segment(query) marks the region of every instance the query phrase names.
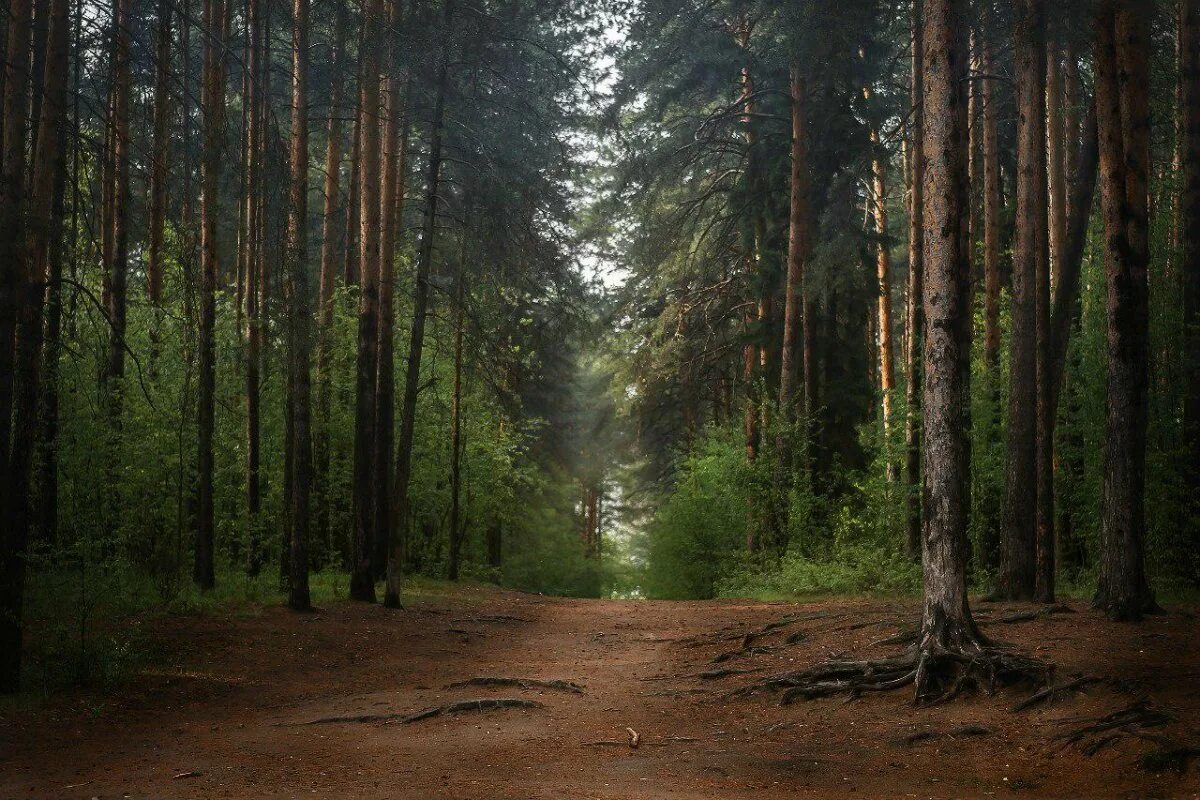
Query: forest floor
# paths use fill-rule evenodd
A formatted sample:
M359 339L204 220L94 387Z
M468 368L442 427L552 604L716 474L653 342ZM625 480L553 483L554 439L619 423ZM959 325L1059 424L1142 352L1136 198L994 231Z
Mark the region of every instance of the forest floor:
M1082 604L1015 624L999 621L1009 613L1038 607L977 604L984 631L1056 663L1056 684L1080 672L1100 681L1019 714L1010 709L1030 692L1014 689L916 708L908 691L780 704L777 692L730 697L730 691L775 673L800 668L836 653L878 658L896 647L876 643L915 621L916 602L837 598L800 604L744 602L646 602L555 599L473 586L424 593L401 613L342 601L305 616L270 606L248 615L166 617L152 623L163 657L115 693L73 692L38 704L0 706L0 797L219 797L556 798L1005 797L1154 798L1200 796L1200 755L1181 771L1150 772L1139 762L1166 737L1183 747L1200 746L1200 627L1193 613L1180 611L1133 626L1110 623ZM405 722L403 716L455 700L518 697L540 707L488 709ZM1061 736L1142 700L1141 722L1111 726L1071 742ZM448 687L450 683L486 676L568 681L583 687ZM706 679L699 673L720 669L755 670ZM363 721L314 721L362 716Z

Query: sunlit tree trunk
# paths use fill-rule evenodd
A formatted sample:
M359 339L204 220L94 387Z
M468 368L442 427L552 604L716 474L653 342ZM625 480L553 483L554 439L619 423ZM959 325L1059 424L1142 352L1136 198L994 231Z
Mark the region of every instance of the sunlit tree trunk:
M1035 595L1040 602L1049 603L1055 599L1056 557L1054 487L1054 452L1055 410L1052 406L1050 369L1051 351L1050 318L1052 278L1061 271L1066 232L1066 149L1063 98L1062 55L1058 42L1051 40L1046 43L1046 81L1045 86L1048 219L1047 224L1047 247L1038 265L1037 294L1037 351L1036 560Z
M877 332L879 371L879 384L882 395L884 450L887 463L886 474L889 483L896 481L896 467L891 457L890 439L892 426L892 410L895 388L894 359L892 341L892 329L891 270L888 237L888 221L886 203L886 166L887 154L883 150L876 131L871 134L875 150L873 160L873 213L877 240L876 248L877 302Z
M382 155L384 162L381 177L381 214L378 355L376 382L376 410L374 452L374 551L373 573L381 577L386 571L388 546L391 540L394 521L389 493L392 471L392 449L394 441L394 272L399 224L397 213L398 174L401 148L399 118L404 100L400 93L401 82L397 76L399 62L394 36L388 43L385 71L382 126L383 130ZM390 22L393 29L400 27L400 0L391 0L389 7Z
M312 465L310 359L313 319L307 274L308 116L307 82L308 68L308 0L293 0L292 48L291 185L288 230L288 268L289 390L292 416L292 447L291 506L288 516L291 528L288 606L295 610L310 610L308 551Z

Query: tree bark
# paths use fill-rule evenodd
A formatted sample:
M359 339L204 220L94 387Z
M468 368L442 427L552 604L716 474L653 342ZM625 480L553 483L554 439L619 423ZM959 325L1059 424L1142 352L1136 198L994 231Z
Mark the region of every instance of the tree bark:
M382 125L383 129L382 151L384 162L381 179L381 215L378 354L376 381L376 410L374 451L374 549L373 573L378 577L386 574L388 546L391 540L394 521L389 493L392 471L392 449L394 441L394 285L394 272L399 224L397 199L401 150L399 118L404 101L400 93L400 80L396 77L399 64L396 42L390 39L386 58ZM400 0L391 0L388 7L392 29L398 29L401 21Z
M905 463L906 503L906 548L908 557L915 561L921 559L921 507L920 484L921 436L918 420L921 402L921 351L923 335L922 314L924 239L924 180L925 166L923 120L924 81L923 76L923 0L913 0L910 24L912 41L910 98L913 106L911 125L909 221L908 242L909 264L907 290L906 327L908 331L906 345L906 410L905 433L906 455Z
M412 456L424 334L429 301L429 282L437 220L438 194L441 176L445 107L449 70L451 23L454 11L454 0L446 0L443 12L442 31L444 37L438 59L436 92L431 126L422 235L417 256L413 310L401 413L401 424L395 459L395 472L392 496L395 520L388 560L384 604L390 608L399 608L405 543L409 518L408 496L411 478Z
M4 68L3 128L2 132L3 150L0 154L0 470L6 470L10 452L13 395L16 387L13 382L17 307L24 243L26 140L28 131L29 75L32 20L31 0L10 0Z
M346 37L347 15L344 3L337 4L332 60L333 69L327 126L322 223L322 239L318 299L318 329L316 345L316 419L314 487L318 501L315 537L327 553L331 547L330 512L332 500L329 483L331 437L331 358L334 345L334 297L338 275L343 269L339 262L339 251L338 218L342 148L342 95L346 61Z
M162 298L164 231L169 189L169 123L172 107L170 92L172 76L171 70L172 8L171 0L158 0L153 123L153 152L151 168L150 221L147 268L147 292L150 303L156 307L161 306ZM157 322L152 335L157 343Z
M886 464L886 476L889 483L894 483L896 479L896 467L891 457L892 410L895 388L894 360L892 338L891 266L888 239L888 221L886 203L886 164L887 154L883 151L877 132L873 131L871 135L875 150L873 161L873 189L875 232L877 238L876 249L877 298L877 332L879 371L879 383L882 399L884 449Z
M1148 413L1148 296L1147 269L1149 260L1147 186L1149 156L1148 59L1149 25L1139 6L1131 0L1103 0L1097 18L1096 96L1101 172L1101 206L1104 225L1108 378L1101 525L1101 550L1099 584L1094 604L1114 620L1137 620L1156 607L1145 573L1145 456Z
M806 84L798 61L790 67L791 137L787 270L785 286L784 321L780 359L779 411L782 421L776 443L775 502L780 505L773 515L774 534L777 542L782 546L787 520L783 499L787 496L794 470L792 442L797 433L795 423L798 409L804 426L808 427L808 411L802 381L804 352L801 346L805 267L811 248L810 170L808 160L808 129L806 99ZM800 384L801 396L797 403L796 385ZM807 440L807 430L801 434L803 442Z
M944 652L972 653L980 650L980 638L968 606L966 578L969 503L969 445L964 413L969 402L970 319L969 194L967 155L967 3L963 0L926 0L923 11L924 150L928 158L924 178L926 234L924 241L924 348L923 429L924 433L923 544L924 600L918 650L922 658Z
M1184 432L1185 495L1193 500L1192 526L1193 537L1200 537L1200 461L1200 356L1200 277L1200 0L1180 0L1181 45L1180 58L1182 118L1181 137L1182 190L1180 197L1179 227L1181 248L1181 272L1183 291L1183 325L1186 338L1182 344L1185 365L1183 418ZM1200 540L1193 538L1193 545L1200 547Z
M292 50L291 175L291 191L288 229L289 325L289 389L292 416L292 461L290 522L291 528L288 606L294 610L310 610L308 544L310 525L310 504L312 477L311 399L310 362L312 315L307 274L308 112L307 85L308 63L308 0L293 0Z
M246 129L243 164L242 245L238 255L245 284L244 301L246 450L245 457L245 513L244 526L248 552L247 572L252 576L258 575L262 565L262 544L260 540L261 484L260 472L261 454L261 388L264 297L261 226L264 221L260 218L263 163L266 155L265 107L266 101L260 79L263 67L263 0L246 0L246 15L248 19L246 70Z
M203 22L206 32L203 50L203 120L204 136L201 169L201 263L199 315L198 478L194 580L203 591L215 586L214 473L213 447L215 406L215 296L219 273L218 250L219 187L221 163L221 146L224 123L225 81L223 61L225 0L204 0Z
M359 306L353 487L355 524L352 561L351 598L374 603L375 596L373 563L376 501L375 494L375 431L377 395L381 204L380 120L383 114L380 90L383 38L386 23L382 0L369 0L364 9L359 121L360 155L359 173L360 225L360 302Z
M1043 0L1020 0L1015 36L1018 115L1017 219L1013 269L1012 331L1007 470L1007 490L1002 543L1002 559L997 596L1013 600L1030 600L1035 596L1038 524L1038 393L1039 331L1044 331L1041 323L1041 281L1046 272L1046 234L1045 23Z
M450 472L451 494L451 506L449 519L450 535L450 547L448 569L448 578L455 582L459 576L462 544L461 505L462 409L463 314L466 246L460 255L456 285L454 320L454 348L453 352L454 378L452 397L451 468ZM463 233L465 246L467 233Z
M61 197L68 60L69 21L67 0L52 0L41 103L39 109L38 133L30 186L27 249L19 253L13 283L16 304L14 370L1 377L13 381L12 439L4 442L7 455L0 492L0 608L0 694L16 692L20 687L22 639L22 620L27 552L31 522L29 502L34 448L36 437L42 344L43 298L50 260L58 249L53 243L62 236L61 203L56 214L55 193Z
M132 93L129 32L130 0L117 0L114 9L112 40L112 140L111 163L112 231L110 260L106 265L108 279L106 296L109 333L107 357L102 376L111 428L113 459L118 445L125 365L125 336L127 324L127 297L130 200L130 109ZM111 533L115 526L115 518L111 517L105 522Z
M806 104L806 85L798 63L793 63L790 69L791 137L789 227L785 297L785 316L782 347L779 398L780 411L787 423L795 420L797 409L804 418L808 412L804 397L796 398L796 387L802 378L803 353L800 346L803 290L805 266L811 248L807 113ZM801 383L800 388L802 396L804 388Z

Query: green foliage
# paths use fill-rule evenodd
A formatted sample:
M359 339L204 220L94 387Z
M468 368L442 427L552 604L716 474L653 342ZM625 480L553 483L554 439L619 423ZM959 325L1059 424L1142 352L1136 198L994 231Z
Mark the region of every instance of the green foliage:
M765 448L755 462L747 462L739 428L723 426L709 428L681 462L677 485L667 493L646 532L648 542L642 588L648 596L675 599L726 596L776 598L835 592L908 593L919 587L919 568L901 555L898 487L888 484L882 469L844 473L840 481L852 487L836 500L819 496L799 477L786 495L788 525L783 543L769 543L768 510L775 501L773 451ZM748 533L764 544L753 554L747 554Z

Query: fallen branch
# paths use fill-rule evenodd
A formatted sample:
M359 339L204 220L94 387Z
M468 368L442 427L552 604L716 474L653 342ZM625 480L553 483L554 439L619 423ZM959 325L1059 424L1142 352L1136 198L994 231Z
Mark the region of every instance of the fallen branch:
M444 685L444 689L454 689L475 686L483 687L494 686L514 687L527 690L532 689L548 689L579 694L583 693L584 687L571 681L561 680L547 680L523 678L487 676L479 676L468 679Z

